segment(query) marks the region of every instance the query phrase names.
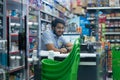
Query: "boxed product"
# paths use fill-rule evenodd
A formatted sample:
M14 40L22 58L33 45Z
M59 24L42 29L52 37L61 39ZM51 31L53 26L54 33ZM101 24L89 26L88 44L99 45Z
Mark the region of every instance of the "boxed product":
M72 9L73 9L77 7L77 2L76 1L72 1Z
M85 14L85 12L83 8L81 7L77 7L75 8L71 11L75 14L80 14L78 15Z
M119 0L109 0L109 6L112 7L119 7L120 5L120 4Z
M96 5L96 0L87 0L88 6L89 7L95 7Z
M88 3L87 1L89 0L81 0L81 6L86 7Z
M116 7L119 7L120 5L120 1L118 0L116 0L115 3Z

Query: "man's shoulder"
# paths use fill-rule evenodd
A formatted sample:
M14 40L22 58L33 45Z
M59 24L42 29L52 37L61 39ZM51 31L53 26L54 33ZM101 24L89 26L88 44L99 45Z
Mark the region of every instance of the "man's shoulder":
M65 37L62 35L59 37L63 39Z
M51 33L51 30L47 30L42 33Z
M42 33L44 34L52 34L52 31L51 30L47 30Z

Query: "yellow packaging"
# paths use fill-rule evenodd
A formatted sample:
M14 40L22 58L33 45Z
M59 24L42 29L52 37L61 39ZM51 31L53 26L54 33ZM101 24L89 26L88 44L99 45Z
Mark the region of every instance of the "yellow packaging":
M71 11L75 14L85 14L84 11L85 10L81 7L77 7L75 8Z

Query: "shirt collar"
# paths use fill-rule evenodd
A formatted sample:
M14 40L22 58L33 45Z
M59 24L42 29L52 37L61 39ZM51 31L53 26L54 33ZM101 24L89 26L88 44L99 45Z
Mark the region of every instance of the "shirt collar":
M54 37L58 39L59 38L62 36L59 37L54 34L53 30L51 30L52 33Z

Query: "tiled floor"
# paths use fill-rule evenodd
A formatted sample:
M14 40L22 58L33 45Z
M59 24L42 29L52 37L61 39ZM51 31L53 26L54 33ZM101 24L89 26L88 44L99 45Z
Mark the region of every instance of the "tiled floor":
M108 74L108 78L105 80L113 80L112 77L112 72L111 70Z
M108 78L105 80L114 80L112 78Z

